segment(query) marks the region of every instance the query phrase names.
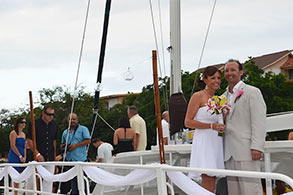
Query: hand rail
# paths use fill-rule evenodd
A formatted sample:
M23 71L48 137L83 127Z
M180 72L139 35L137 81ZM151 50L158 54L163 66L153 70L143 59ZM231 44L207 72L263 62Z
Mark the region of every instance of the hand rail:
M19 164L15 164L9 163L1 164L0 167L5 167L4 172L5 170L4 180L5 178L4 186L0 186L0 189L4 189L6 193L10 188L10 190L15 188L9 187L8 180L8 175L7 166L13 166L24 167L29 165L35 167L38 165L64 165L75 166L77 169L76 174L78 177L79 191L83 193L85 188L83 178L83 166L92 166L96 167L107 168L112 167L110 168L129 169L146 169L156 171L157 175L157 182L158 194L166 194L167 189L166 182L166 172L170 171L187 172L193 172L210 174L214 174L228 176L234 176L247 177L258 178L275 179L280 180L285 182L293 188L293 179L285 175L277 173L262 172L242 171L218 169L205 169L185 167L165 165L162 165L157 163L145 165L133 164L94 163L86 162L31 162L33 163ZM19 189L15 189L15 190L19 191L36 193L40 193L40 191L35 190ZM53 194L55 193L43 192L41 194ZM33 169L33 172L37 169ZM37 173L33 173L35 175Z

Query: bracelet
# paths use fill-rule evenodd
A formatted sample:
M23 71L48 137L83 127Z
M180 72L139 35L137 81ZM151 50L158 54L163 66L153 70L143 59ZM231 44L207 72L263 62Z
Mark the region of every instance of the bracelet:
M22 154L21 156L20 154L19 159L23 158Z
M211 123L211 129L213 129L213 123Z
M41 154L39 153L37 153L36 155L37 159Z

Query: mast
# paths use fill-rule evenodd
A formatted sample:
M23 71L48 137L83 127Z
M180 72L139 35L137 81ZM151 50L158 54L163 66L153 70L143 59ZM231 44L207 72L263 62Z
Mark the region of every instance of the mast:
M107 0L106 3L105 9L104 20L103 30L101 46L100 50L99 63L97 79L97 88L95 92L94 112L94 117L92 118L95 118L95 116L98 111L98 107L100 92L101 88L102 76L104 61L106 47L106 43L107 37L109 20L110 14L111 4L111 0Z
M110 14L111 6L111 0L106 0L105 11L104 16L104 20L102 38L101 45L100 49L99 62L97 78L96 85L94 101L93 115L92 119L92 123L91 138L92 138L95 128L97 119L97 116L99 116L98 111L99 99L102 86L101 84L102 80L102 75L104 63L105 54L107 37L108 31L108 27ZM89 149L90 144L87 148L87 155L89 158L91 154L91 150L89 150Z
M181 40L181 27L180 18L181 20L180 13L180 0L170 0L170 41L171 47L170 54L171 66L170 75L170 95L181 92Z
M173 137L174 134L183 130L184 128L184 121L186 113L187 107L187 103L182 91L181 82L181 26L180 19L181 21L180 12L180 0L170 0L170 42L171 46L170 53L171 67L170 74L170 88L169 111L169 127L171 138L176 140L176 137Z

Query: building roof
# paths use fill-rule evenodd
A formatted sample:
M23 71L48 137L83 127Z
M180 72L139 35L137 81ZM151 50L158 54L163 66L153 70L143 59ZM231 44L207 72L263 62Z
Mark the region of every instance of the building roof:
M104 99L110 99L114 98L125 97L131 95L138 95L141 93L137 92L139 93L128 92L127 94L117 94L105 96L101 97L102 101Z
M262 69L283 58L289 55L293 55L291 53L293 50L283 50L285 51L281 51L264 55L252 58L255 62L255 63L258 67ZM222 64L216 64L211 66L216 66L217 68L221 70L224 67L225 63L220 63ZM195 72L202 72L206 67L196 70Z
M273 63L290 54L291 54L292 50L285 50L283 51L282 51L274 53L263 55L264 56L254 57L253 60L254 60L256 65L260 68L263 68L267 66L272 64Z
M290 56L287 62L282 65L281 68L286 69L292 68L293 66L293 55L292 54L288 55Z
M219 64L212 65L210 66L214 66L221 70L224 66L225 64L226 63L223 63ZM201 68L195 71L196 72L203 72L206 67L202 67L204 68Z

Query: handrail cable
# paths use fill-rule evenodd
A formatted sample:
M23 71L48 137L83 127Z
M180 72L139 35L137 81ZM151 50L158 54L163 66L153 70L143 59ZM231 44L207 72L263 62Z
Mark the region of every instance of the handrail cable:
M143 60L141 60L129 66L127 66L128 70L132 67L139 65L141 65L146 62L150 60L152 57L149 57ZM122 71L119 73L123 73L126 71Z
M129 68L134 66L139 65L145 62L150 60L152 57L151 56L143 60L141 60L127 67Z
M24 163L18 164L20 163L4 163L0 165L6 169L8 168L6 167L17 166L21 167L32 166L34 174L37 166L76 166L76 167L80 173L84 166L91 166L101 168L112 168L127 169L127 170L131 169L135 169L142 170L140 169L156 171L157 174L159 170L166 172L182 172L186 173L190 172L210 174L215 174L219 175L232 176L254 178L263 178L267 179L282 180L293 188L293 179L286 175L278 173L266 172L245 171L239 170L214 169L205 169L190 167L175 166L154 164L131 164L109 163L105 163L85 162L55 162L44 162ZM4 175L4 185L0 187L0 189L12 189L17 191L30 192L40 192L42 191L23 189L19 188L15 189L16 188L9 187L8 178L8 170ZM43 192L43 194L53 194L55 193L49 192ZM161 179L163 183L166 181L164 178L156 178Z
M201 64L201 63L203 56L207 40L208 37L211 24L215 9L217 0L214 0L214 2L211 14L208 25L204 41L203 46L202 48L200 57L197 69L198 70ZM194 81L191 93L191 97L193 94L196 80L196 74L194 80Z

